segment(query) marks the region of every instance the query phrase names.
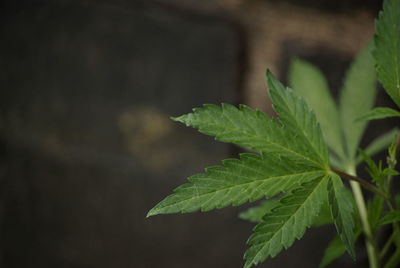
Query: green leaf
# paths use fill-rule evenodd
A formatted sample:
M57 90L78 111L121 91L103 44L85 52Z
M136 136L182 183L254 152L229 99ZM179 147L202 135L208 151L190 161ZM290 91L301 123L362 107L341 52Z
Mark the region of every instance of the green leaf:
M367 165L366 171L367 171L372 179L375 183L380 184L386 177L385 173L384 175L383 172L382 168L382 164L381 160L378 164L378 165L364 152L360 149L359 151L364 160Z
M337 156L332 153L331 154L330 152L329 157L330 166L337 169L343 169L343 164L337 157Z
M324 203L318 216L315 220L313 224L313 227L317 227L328 224L334 223L334 221L332 217L331 208L329 203L327 199L327 202ZM347 195L348 200L354 205L354 201L352 192L347 188L346 187L342 190L344 190L344 194Z
M381 119L391 117L400 117L400 112L390 108L384 107L377 107L367 112L367 113L360 117L355 120L358 121L366 121L370 120Z
M375 139L365 148L364 152L368 155L372 156L381 151L385 149L387 149L392 142L394 138L399 132L398 128L395 128L390 131L380 136ZM359 164L363 159L362 155L360 153L357 158L357 164Z
M243 212L239 213L239 218L250 221L250 222L259 223L262 221L264 216L269 213L276 207L280 204L280 199L271 199L269 200L262 201L260 205L250 208ZM333 223L333 221L328 203L329 202L325 202L321 207L320 211L314 221L311 227L318 227L329 224Z
M290 135L294 135L298 145L296 147L304 146L303 149L307 155L325 169L327 167L328 159L327 147L322 135L321 129L315 115L302 98L300 98L291 88L286 88L273 76L271 72L267 71L267 82L274 109L279 116L279 118L287 128L286 128Z
M287 248L292 245L295 240L301 238L306 230L314 221L320 210L322 204L326 201L328 176L324 176L304 184L301 187L294 190L289 194L281 199L280 206L273 209L271 213L266 215L263 221L254 228L254 232L250 237L248 241L250 247L246 252L244 257L246 261L245 268L248 268L263 261L267 258L276 256L283 248Z
M384 175L389 176L395 176L400 175L400 172L397 171L391 168L385 168L382 172Z
M271 200L266 200L262 202L259 206L252 207L245 211L239 214L239 218L250 221L250 222L259 223L263 220L263 218L266 214L271 213L272 209L276 207L280 204L280 199L269 199ZM328 203L329 202L324 202L319 212L312 225L312 227L318 227L329 224L333 223L333 221Z
M375 232L376 229L383 210L384 208L384 204L385 200L380 196L377 195L373 197L373 199L368 202L368 207L367 205L368 211L367 209L368 214L368 218L373 232Z
M340 177L333 173L330 180L328 185L329 195L329 202L331 206L332 217L334 220L337 231L340 237L344 244L347 251L352 258L355 259L355 253L354 246L355 238L354 231L353 208L352 203L348 196L345 192L345 188Z
M312 225L312 227L319 227L325 225L334 223L331 215L330 207L328 203L328 200L326 200L321 207L320 211L319 212Z
M322 259L320 265L320 267L324 267L329 264L334 260L340 257L345 253L346 249L342 241L339 236L335 236L335 238L329 243L327 248L326 248Z
M260 152L280 151L285 149L288 145L284 141L279 139L278 135L274 135L274 128L277 128L276 123L264 113L260 111L255 111L244 105L241 105L237 108L229 104L223 104L220 106L210 104L206 104L201 108L194 108L193 112L179 117L173 117L172 119L198 129L201 133L212 136L215 136L218 141L233 143L248 149Z
M342 127L344 134L348 156L349 164L352 164L357 149L365 129L367 122L365 121L361 121L355 122L355 120L369 111L373 105L376 92L376 81L374 67L374 62L370 52L371 48L370 44L359 53L351 65L346 75L340 97L340 112Z
M213 136L219 141L233 143L248 149L260 152L272 153L276 152L282 155L293 158L297 161L302 160L316 166L320 166L319 159L315 154L308 149L308 141L300 138L288 127L283 125L279 120L270 118L261 111L255 111L244 105L240 105L239 109L229 104L223 104L219 106L207 104L202 108L197 108L193 109L193 113L191 113L178 117L172 119L198 129L201 133Z
M267 78L269 91L275 110L280 117L273 119L258 111L254 111L242 105L238 109L230 105L223 104L222 106L206 105L202 108L194 109L192 113L174 119L196 128L203 133L215 136L217 140L233 143L256 151L261 154L242 154L239 159L223 160L223 166L207 168L205 173L189 177L189 183L176 188L173 193L150 210L147 216L181 212L206 211L231 205L236 206L249 201L253 202L260 199L274 197L280 194L291 192L280 200L278 204L256 229L256 233L249 239L250 247L246 254L247 266L257 263L269 256L274 256L284 247L291 245L296 238L300 238L307 227L313 224L322 204L327 202L327 184L329 167L327 157L327 147L323 139L321 129L314 114L300 97L290 89L285 87L268 71ZM271 239L260 246L259 241L269 236ZM274 233L262 233L268 225ZM270 219L279 225L269 224Z
M379 80L383 85L386 91L397 105L400 107L400 0L385 0L383 7L383 12L380 12L378 21L376 23L375 46L376 48L373 54L376 61L376 67Z
M330 242L325 250L323 257L320 264L320 267L324 267L329 264L336 259L342 256L346 251L345 245L344 244L340 237L341 236L336 235L334 239ZM355 229L356 229L355 234L355 239L358 239L362 232L362 227L358 224Z
M379 226L387 224L396 222L400 222L400 210L394 210L389 212L380 219L378 223Z
M332 151L342 159L346 156L345 155L343 148L339 115L336 105L332 97L325 77L317 67L306 61L298 59L292 61L289 70L289 85L305 99L310 108L314 110L317 118L321 125L321 127L325 140Z
M282 192L286 192L296 187L301 183L314 179L321 175L322 171L306 165L301 162L297 163L281 155L273 154L264 154L260 155L252 154L241 154L240 159L228 159L223 161L224 166L219 166L207 168L205 173L192 176L187 179L192 183L182 185L174 190L173 194L167 197L148 212L148 217L158 214L165 214L182 212L183 213L197 211L195 210L208 211L217 208L222 208L231 205L237 206L249 201L253 202L262 198L270 198Z
M268 213L270 213L273 208L277 207L280 203L279 199L273 199L269 200L262 201L261 204L255 207L249 208L249 209L245 211L240 213L239 216L241 219L246 220L257 223L261 222L263 217Z

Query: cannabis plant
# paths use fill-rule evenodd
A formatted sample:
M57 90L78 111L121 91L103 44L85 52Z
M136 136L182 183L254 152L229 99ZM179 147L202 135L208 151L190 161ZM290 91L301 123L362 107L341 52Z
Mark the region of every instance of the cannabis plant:
M400 107L400 0L387 0L376 24L376 33L373 40L358 54L347 72L337 105L331 96L325 78L315 66L299 59L292 61L288 78L293 89L284 86L267 70L266 82L277 117L270 117L262 112L253 110L243 104L236 108L226 103L219 106L207 104L191 113L172 119L197 129L202 133L213 136L219 141L233 143L255 153L241 153L238 159L225 159L222 166L208 167L204 173L188 177L189 182L175 189L173 194L167 197L148 212L148 216L159 214L205 211L262 200L260 204L240 214L241 218L257 223L247 242L249 246L244 256L245 262L244 267L248 268L278 254L303 236L307 228L327 224L335 224L337 235L328 246L322 259L321 266L325 266L346 252L355 259L354 243L357 239L364 238L369 259L370 267L397 267L400 262L400 196L393 193L392 182L398 174L396 170L396 156L399 144L397 128L377 138L363 150L358 148L368 121L392 116L400 118L400 111L384 107L372 109L376 92L376 77L396 105ZM388 147L387 161L375 163L370 156ZM370 179L357 177L357 167L363 160L366 164ZM392 231L387 241L380 241L377 234L381 228L388 228ZM374 194L366 203L360 186ZM344 184L343 180L349 180L350 189Z

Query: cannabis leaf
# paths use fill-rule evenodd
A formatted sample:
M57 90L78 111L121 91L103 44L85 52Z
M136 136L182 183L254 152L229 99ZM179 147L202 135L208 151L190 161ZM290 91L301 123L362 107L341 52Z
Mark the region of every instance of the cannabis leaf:
M269 213L276 207L280 204L280 200L278 199L272 199L270 200L266 200L262 202L261 203L261 204L255 207L250 208L247 210L239 214L239 217L242 219L257 223L261 222L266 214Z
M331 153L330 158L331 165L341 169L346 169L355 165L355 157L356 151L366 126L367 122L355 121L359 117L364 115L369 111L373 104L375 95L376 83L374 66L374 62L370 53L372 45L370 44L360 52L352 63L346 75L340 94L340 101L338 107L330 93L325 77L317 67L303 60L295 59L291 64L289 71L289 82L293 87L306 101L314 111L319 122L321 122L321 128L325 139Z
M169 196L149 211L148 216L159 214L175 213L180 212L192 212L197 210L206 211L217 208L222 208L231 205L237 206L249 201L253 202L262 198L267 198L272 197L282 192L288 191L295 187L300 183L307 181L321 175L321 171L301 163L292 162L289 158L276 154L275 153L258 155L254 154L241 154L240 159L228 159L223 161L224 166L219 166L207 168L205 173L192 176L187 179L192 183L183 185L174 190L174 194Z
M262 222L265 215L269 214L272 210L280 204L280 199L271 199L267 200L261 202L258 206L252 207L243 212L239 213L239 218L253 222L258 223ZM324 225L333 223L330 209L327 200L323 204L319 212L312 225L312 227L318 227Z
M315 115L306 104L304 100L294 93L292 89L286 88L268 71L267 74L267 82L274 109L278 114L280 119L289 131L289 135L295 135L296 141L306 145L305 149L310 158L321 165L322 169L327 167L328 159L327 147L323 139L321 129Z
M373 140L365 149L364 151L366 154L371 156L375 154L388 147L392 142L396 136L399 132L399 128L395 128L390 131L381 135ZM357 163L360 163L363 159L362 155L360 153L357 158Z
M339 236L335 236L335 238L330 242L325 250L323 257L320 264L320 267L324 267L329 264L334 260L338 258L344 254L346 250L344 244Z
M358 54L347 72L340 95L340 102L339 106L340 116L345 143L345 147L348 154L348 161L353 164L354 160L359 144L368 122L366 121L359 121L355 122L356 119L365 114L372 108L376 93L376 76L374 66L374 61L371 54L372 44L370 44L358 53Z
M298 188L294 190L288 195L281 199L281 204L264 217L264 221L257 225L254 229L254 234L249 238L248 243L251 247L246 251L245 256L246 263L245 268L251 267L253 264L257 264L263 261L269 256L273 257L277 255L283 248L287 248L292 245L295 239L300 239L303 235L307 227L311 225L318 213L326 197L327 189L328 176L326 175L307 183L305 183Z
M280 193L289 191L300 184L313 179L324 174L327 165L326 154L326 146L323 141L319 126L314 116L304 102L296 96L290 89L286 89L269 72L267 75L274 107L280 116L279 120L271 118L259 111L254 111L243 105L238 109L230 105L224 104L220 107L213 105L206 105L202 108L194 109L193 113L173 119L197 128L202 133L215 136L220 141L231 142L261 152L261 155L251 154L242 154L240 159L230 159L223 161L224 166L207 168L205 174L197 174L188 179L191 183L183 185L174 190L174 194L170 195L149 211L148 216L160 214L183 212L192 212L198 210L206 211L231 205L239 205L249 201L253 202L259 199L272 197Z
M377 107L367 112L367 113L360 117L355 120L358 121L363 121L387 118L390 117L400 117L400 112L390 108L384 107Z
M390 191L390 179L400 173L395 170L398 139L398 128L377 138L357 155L357 150L369 120L388 117L400 117L400 112L382 106L371 110L376 93L376 81L375 64L378 78L391 98L400 108L400 0L385 0L384 9L377 22L375 39L358 54L346 74L337 105L331 96L326 79L316 67L298 58L291 63L289 77L290 84L296 91L284 86L267 70L266 80L273 107L278 116L274 118L244 105L237 107L227 104L218 105L206 104L200 108L196 108L190 113L172 119L197 129L204 134L214 136L216 140L235 144L253 152L240 154L238 159L227 159L222 161L222 165L206 168L204 173L194 175L188 178L188 183L182 185L148 212L147 217L160 214L206 211L262 200L259 205L240 214L241 218L257 223L247 243L249 247L245 253L245 268L249 268L269 258L275 256L301 238L309 227L334 223L338 234L328 247L321 263L322 267L347 251L351 257L355 258L354 242L363 230L366 238L367 252L372 267L377 267L383 256L388 259L385 267L397 267L400 254L399 241L393 239L398 231L397 224L400 220L400 212L392 203ZM375 232L379 225L394 223L393 233L378 256L375 246ZM369 156L389 146L388 167L383 169L382 162L375 164ZM364 157L374 184L355 176L357 166ZM379 195L368 202L368 210L358 182ZM351 180L354 200L338 175ZM397 247L390 259L385 256L392 243ZM358 208L358 217L353 218L353 202ZM385 200L391 210L385 213ZM395 198L399 204L400 195Z
M255 111L244 105L240 105L239 109L229 104L223 104L219 106L207 104L200 108L195 108L192 113L178 117L172 119L197 129L202 133L213 136L219 141L233 143L243 147L257 152L278 153L294 159L296 161L304 161L310 165L320 166L322 162L319 156L310 150L310 141L306 138L302 137L287 125L282 124L283 121L268 117L265 113L259 111ZM311 118L313 125L317 125L315 118ZM304 111L298 111L300 117Z
M400 0L385 0L383 6L383 11L379 13L379 18L376 23L375 46L376 48L373 53L376 63L376 67L379 79L386 91L397 105L400 107L400 8L399 10Z
M336 192L340 178L334 177L329 168L326 144L323 139L321 129L314 114L303 100L292 90L283 86L271 73L267 71L267 82L273 106L279 117L271 118L259 111L255 111L243 105L238 108L227 104L219 106L209 104L192 110L194 112L172 119L196 128L203 133L214 136L220 141L233 143L257 152L257 154L247 153L241 154L239 159L228 159L223 161L223 165L206 168L204 173L188 177L189 182L175 189L173 194L167 197L149 211L147 216L180 212L207 211L231 205L235 206L265 198L269 199L260 206L247 212L242 217L259 222L248 242L250 247L245 254L246 263L244 267L249 267L277 254L284 248L288 247L303 235L307 227L319 223L332 221L331 216L323 214L322 220L317 220L322 207L326 207L328 202L334 202L334 206L346 209L344 204L347 200L342 194ZM345 210L338 218L340 222L339 234L344 233L343 239L349 240L348 233L351 228L342 228L342 224L347 224L349 210ZM339 180L334 182L335 201L329 201L327 187L330 179ZM283 196L278 201L277 196Z
M339 235L336 235L333 240L330 241L326 249L325 249L323 257L320 263L320 267L324 267L326 266L336 259L340 257L346 252L346 248L344 244ZM355 239L359 239L358 238L361 234L361 226L356 226L355 237Z
M352 203L345 191L346 190L340 178L335 174L333 174L330 181L328 185L329 193L329 201L331 205L331 210L334 221L339 235L351 257L355 259L354 243L355 239L354 232L353 210Z
M323 203L321 208L319 212L312 225L312 227L319 227L324 225L331 224L333 223L332 214L331 216L330 206L328 200L324 200L326 201Z
M396 222L400 222L400 210L394 210L389 212L381 218L377 224L379 225L383 225Z
M321 127L325 140L332 151L340 158L345 158L345 154L342 142L342 136L339 115L334 99L332 97L325 77L317 67L307 61L299 59L296 59L291 62L288 75L289 85L305 99L308 104L315 112L317 118L321 125Z
M375 196L371 199L373 200L369 200L367 209L369 222L371 223L371 227L373 232L375 232L378 226L379 219L381 218L381 215L383 211L384 207L385 200L380 196Z

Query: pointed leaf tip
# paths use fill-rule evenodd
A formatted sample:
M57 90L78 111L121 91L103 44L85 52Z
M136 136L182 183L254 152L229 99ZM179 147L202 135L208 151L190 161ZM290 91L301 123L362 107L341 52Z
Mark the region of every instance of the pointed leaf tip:
M154 208L149 211L148 212L146 216L146 218L148 218L152 216L154 216L158 214Z
M174 121L179 121L180 119L179 120L180 116L176 116L176 117L171 116L170 119Z
M269 70L271 69L267 69L266 72L266 79L267 83L275 79L276 79L272 72Z

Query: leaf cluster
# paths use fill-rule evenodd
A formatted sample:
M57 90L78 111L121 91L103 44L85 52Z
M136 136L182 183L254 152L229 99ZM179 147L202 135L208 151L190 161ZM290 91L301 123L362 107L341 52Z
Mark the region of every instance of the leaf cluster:
M189 183L176 188L173 194L166 198L149 211L148 216L171 213L200 211L206 211L231 205L235 206L268 198L261 206L242 214L242 218L248 218L258 222L248 241L249 247L245 254L245 267L250 267L278 254L282 249L290 247L296 239L301 239L307 228L317 223L319 214L328 203L331 211L328 215L328 222L335 222L338 232L350 254L354 257L353 214L353 207L346 194L341 179L329 169L328 151L320 126L314 113L300 96L290 88L286 88L268 71L267 82L274 109L280 117L272 118L260 111L255 111L243 105L238 108L227 104L217 105L205 105L201 108L194 109L192 113L173 119L195 128L205 134L215 136L218 141L234 143L256 153L241 154L239 159L228 159L223 161L223 166L210 167L203 173L188 177Z
M372 141L363 151L358 149L369 120L400 115L399 111L385 107L372 109L376 93L376 78L380 81L395 103L400 106L400 0L387 0L384 5L384 13L380 14L375 38L357 56L346 73L338 103L332 98L326 79L318 68L300 59L295 59L290 66L289 83L293 89L284 86L267 70L266 83L276 117L271 117L260 111L241 105L237 107L227 104L218 105L206 104L188 114L172 118L220 141L234 144L252 152L240 154L239 158L222 160L222 165L206 168L204 172L189 177L187 183L180 186L148 212L147 217L159 214L182 213L212 210L262 200L260 204L240 214L240 218L257 223L247 243L249 247L244 255L245 262L244 267L248 268L275 256L301 238L309 227L333 223L336 227L337 235L328 246L320 266L325 266L347 251L351 257L355 258L354 242L363 233L366 238L369 257L373 252L375 230L386 224L396 225L400 218L399 210L394 209L390 189L391 178L399 174L395 169L396 163L397 143L393 142L398 132L396 128ZM343 183L343 177L362 182L371 190L383 196L375 195L366 208L358 182L351 181L353 196ZM364 159L374 185L355 177L357 166ZM371 159L372 155L391 145L386 168L381 161L377 164ZM400 227L394 227L393 236L400 234ZM398 263L396 258L388 260L389 265ZM386 201L391 211L384 211ZM381 255L386 253L390 240Z

